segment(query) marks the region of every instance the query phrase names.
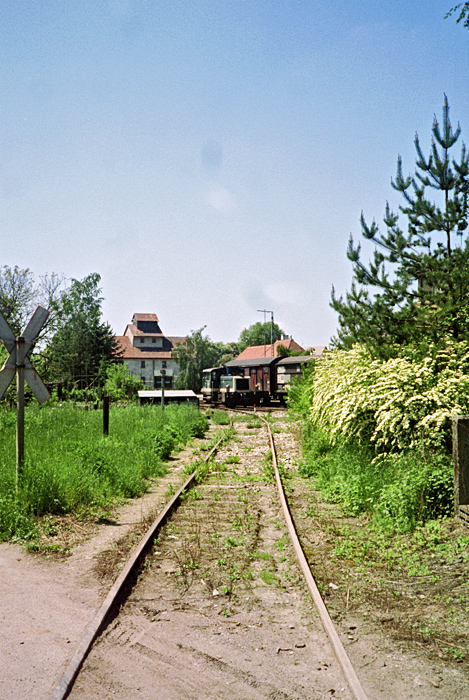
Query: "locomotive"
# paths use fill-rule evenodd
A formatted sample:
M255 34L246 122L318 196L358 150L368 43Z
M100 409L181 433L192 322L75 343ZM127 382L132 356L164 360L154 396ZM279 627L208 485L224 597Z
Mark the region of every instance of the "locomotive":
M264 357L252 359L233 360L220 367L211 368L203 370L203 379L202 394L204 402L212 404L222 404L228 407L240 406L268 406L274 401L284 404L292 378L301 375L306 364L314 358L310 355L289 357Z

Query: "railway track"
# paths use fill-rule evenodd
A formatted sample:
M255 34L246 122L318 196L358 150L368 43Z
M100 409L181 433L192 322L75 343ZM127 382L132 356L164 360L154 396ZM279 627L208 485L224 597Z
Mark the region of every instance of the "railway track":
M119 576L95 617L91 622L50 700L125 697L132 695L143 698L259 698L292 699L334 697L346 700L366 700L366 695L324 605L298 541L282 483L285 465L277 463L275 440L267 420L250 412L242 412L244 423L238 423L236 441L218 448L217 459L207 461L206 477L198 484L194 474L184 483L152 525ZM319 612L322 628L308 598L306 587ZM294 555L303 573L301 578Z

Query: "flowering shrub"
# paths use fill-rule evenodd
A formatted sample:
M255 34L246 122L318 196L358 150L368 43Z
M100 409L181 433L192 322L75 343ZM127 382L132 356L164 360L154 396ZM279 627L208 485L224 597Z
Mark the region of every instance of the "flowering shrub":
M316 367L308 382L310 404L309 419L329 436L334 443L338 438L354 439L360 443L373 442L379 451L400 450L422 441L440 446L448 433L452 415L469 413L469 345L464 342L448 342L444 348L430 347L428 355L422 359L408 351L407 356L384 360L374 359L366 348L359 345L348 351L342 350L328 353Z

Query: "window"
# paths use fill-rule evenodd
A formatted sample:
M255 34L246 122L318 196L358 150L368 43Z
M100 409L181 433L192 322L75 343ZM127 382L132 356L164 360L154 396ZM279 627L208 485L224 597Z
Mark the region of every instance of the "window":
M165 369L166 369L167 365L166 361L164 359L162 362L162 368Z
M145 342L145 338L142 337L141 340L141 344L144 344Z
M153 344L157 343L156 342L156 338L154 337L151 339Z
M142 369L145 368L145 360L142 360L141 363L141 367Z

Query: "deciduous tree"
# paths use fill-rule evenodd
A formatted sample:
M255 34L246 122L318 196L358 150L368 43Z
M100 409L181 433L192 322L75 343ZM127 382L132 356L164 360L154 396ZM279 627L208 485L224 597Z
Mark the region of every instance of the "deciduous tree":
M202 386L203 370L217 365L220 358L220 350L215 343L212 342L209 337L202 334L206 326L191 332L184 342L176 346L173 352L173 356L177 361L179 365L180 371L176 381L176 389L191 389L196 393L200 392Z
M462 21L465 27L469 28L469 2L463 2L465 3L460 3L454 7L449 11L445 17L446 18L456 13L459 13L456 20L457 24Z
M45 353L49 372L52 378L63 383L68 387L85 388L92 386L101 386L105 380L107 367L120 359L117 341L109 324L101 321L101 307L103 299L99 285L100 275L93 272L81 281L72 279L70 288L61 294L61 298L53 303L56 319L56 332Z
M241 331L239 338L241 352L245 347L258 346L266 344L269 345L279 339L284 335L284 331L275 323L266 322L266 323L258 322Z

